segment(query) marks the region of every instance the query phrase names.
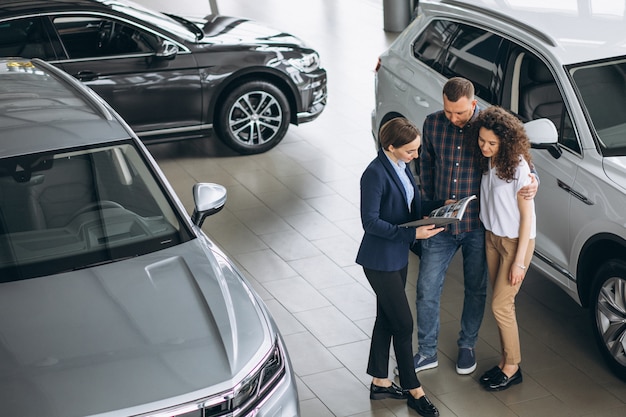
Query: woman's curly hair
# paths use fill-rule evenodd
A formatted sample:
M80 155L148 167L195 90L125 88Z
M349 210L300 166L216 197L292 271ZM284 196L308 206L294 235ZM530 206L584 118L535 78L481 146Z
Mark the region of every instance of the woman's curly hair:
M468 137L474 150L474 156L480 166L481 172L485 173L489 170L488 158L483 156L478 144L478 140L480 128L484 128L492 131L500 140L499 149L497 153L492 159L492 167L496 167L496 173L498 177L507 181L511 181L515 179L514 175L520 162L520 155L524 157L528 164L532 166L530 151L530 143L525 131L523 123L513 114L498 106L493 106L481 111L475 120L471 123L471 131Z

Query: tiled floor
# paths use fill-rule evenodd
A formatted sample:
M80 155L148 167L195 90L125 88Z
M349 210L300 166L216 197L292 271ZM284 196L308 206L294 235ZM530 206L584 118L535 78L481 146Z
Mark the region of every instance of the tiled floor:
M229 188L226 209L205 221L204 230L235 260L271 309L285 338L297 376L303 417L345 416L382 417L417 415L400 400L370 401L368 395L369 378L365 371L371 330L375 311L375 298L360 268L353 262L362 233L359 217L359 176L375 154L370 132L370 113L373 106L373 73L377 57L396 36L383 31L382 0L218 0L220 13L250 17L298 34L319 51L329 74L329 103L323 115L313 123L291 127L284 141L275 149L259 156L238 156L211 140L149 146L186 206L191 208L191 188L194 182L217 182ZM478 387L477 376L496 363L499 343L493 318L487 309L477 348L478 370L469 377L455 374L456 342L463 291L458 257L447 276L442 303L439 368L418 374L428 394L445 417L626 416L626 384L615 378L605 367L592 340L587 313L545 279L531 272L516 300L523 350L524 383L501 393L489 393ZM406 296L413 301L418 259L412 256ZM159 4L182 11L185 1L145 0L144 4ZM185 0L193 12L205 9L206 0Z

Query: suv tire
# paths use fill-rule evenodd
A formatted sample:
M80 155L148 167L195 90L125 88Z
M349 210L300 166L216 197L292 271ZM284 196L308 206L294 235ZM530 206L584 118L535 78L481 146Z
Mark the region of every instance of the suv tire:
M613 372L623 379L626 379L626 262L619 259L614 259L605 263L596 274L591 295L590 312L593 323L594 335L602 355Z
M218 111L216 130L219 137L227 146L242 154L256 154L264 152L274 147L282 140L286 133L290 122L290 109L288 101L284 93L277 87L269 82L259 81L251 81L242 84L229 92Z

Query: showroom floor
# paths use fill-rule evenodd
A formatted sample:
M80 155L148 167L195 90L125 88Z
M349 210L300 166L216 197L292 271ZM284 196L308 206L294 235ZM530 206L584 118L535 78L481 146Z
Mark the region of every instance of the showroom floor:
M303 417L345 416L380 417L417 415L398 400L369 401L368 391L371 378L365 372L371 330L375 312L375 298L359 266L353 262L362 234L359 216L359 175L375 154L370 128L370 115L374 102L374 73L377 57L398 34L384 32L382 0L311 0L307 2L288 0L218 0L220 13L252 18L301 36L320 53L329 75L329 98L326 110L315 122L291 128L280 146L260 156L237 156L212 139L149 146L186 206L191 210L191 186L196 182L217 182L228 188L226 209L205 221L203 229L233 258L272 311L286 341L296 373ZM626 415L626 384L613 376L604 365L593 342L587 313L549 282L531 271L516 301L522 342L524 383L501 393L486 393L476 381L482 372L498 363L498 334L488 307L477 347L478 369L470 377L455 374L456 343L463 292L458 256L448 273L442 303L438 368L417 374L430 397L445 417L567 416L604 417ZM207 7L208 0L187 0L171 3L166 0L142 0L144 4L197 13ZM411 254L407 295L413 305L418 258Z

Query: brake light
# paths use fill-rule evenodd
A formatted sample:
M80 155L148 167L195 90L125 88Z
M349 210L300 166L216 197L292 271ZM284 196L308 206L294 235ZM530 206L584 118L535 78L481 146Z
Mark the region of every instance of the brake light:
M377 63L375 67L375 73L377 73L381 66L381 61L380 56L377 61Z

